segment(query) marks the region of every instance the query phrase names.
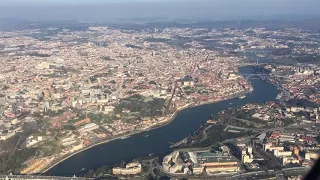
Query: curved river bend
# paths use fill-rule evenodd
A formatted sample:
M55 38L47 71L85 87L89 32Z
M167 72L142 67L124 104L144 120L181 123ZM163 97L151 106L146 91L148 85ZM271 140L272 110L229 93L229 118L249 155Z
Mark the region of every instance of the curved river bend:
M162 127L134 135L126 139L119 139L104 144L98 145L77 154L69 158L52 168L44 174L71 176L79 174L82 169L95 169L103 165L113 165L119 163L124 160L128 161L138 157L145 156L151 153L164 153L170 150L169 146L173 143L178 142L194 132L202 124L208 119L211 114L214 114L226 109L248 103L263 103L274 100L279 92L275 86L265 80L257 79L249 79L254 89L252 93L247 94L245 99L236 98L215 103L194 107L180 111L177 115L173 122ZM240 73L245 74L252 74L254 70L252 67L247 66L239 68Z

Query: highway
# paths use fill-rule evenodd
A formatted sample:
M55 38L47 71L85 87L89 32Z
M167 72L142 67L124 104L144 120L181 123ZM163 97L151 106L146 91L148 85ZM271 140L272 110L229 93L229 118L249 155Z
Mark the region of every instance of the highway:
M260 129L254 129L260 132L254 134L250 136L246 136L234 138L225 140L222 142L225 143L235 141L238 139L242 139L242 138L246 139L250 139L255 137L260 134L272 131L282 130L286 128L287 127L276 127L278 128L263 129L264 130ZM286 126L289 127L291 126ZM259 131L260 130L262 131Z
M269 175L274 175L283 174L285 172L289 172L293 171L291 172L304 171L308 171L310 170L304 167L294 167L292 168L285 168L281 170L277 171L270 170L266 171L261 171L251 172L239 174L232 176L232 179L240 179L250 177L256 176Z

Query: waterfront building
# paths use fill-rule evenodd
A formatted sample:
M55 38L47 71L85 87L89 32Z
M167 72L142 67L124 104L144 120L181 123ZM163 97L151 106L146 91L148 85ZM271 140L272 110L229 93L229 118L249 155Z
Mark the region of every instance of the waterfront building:
M226 153L217 152L219 153L213 153L205 151L206 152L180 152L176 151L166 156L163 160L163 169L167 172L171 174L185 174L189 173L197 174L201 174L204 172L210 173L229 172L238 172L240 169L237 159L232 156L228 155L223 155ZM192 168L190 170L190 164ZM226 152L226 150L223 151Z
M125 168L115 167L112 169L112 174L117 175L133 175L138 174L142 172L142 165L139 163L131 163L127 164Z

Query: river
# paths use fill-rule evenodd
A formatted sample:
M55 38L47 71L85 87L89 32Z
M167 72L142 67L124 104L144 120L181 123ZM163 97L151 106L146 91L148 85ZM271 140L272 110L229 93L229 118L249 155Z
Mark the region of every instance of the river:
M46 174L53 175L58 175L71 176L79 174L82 169L95 169L103 165L113 165L119 163L124 160L129 161L137 157L145 156L151 153L162 153L170 151L170 145L183 139L198 129L200 125L207 121L211 114L214 114L226 109L249 103L263 103L274 100L279 92L275 86L264 80L255 78L249 80L255 91L246 95L246 98L242 99L236 98L215 103L194 107L180 111L177 115L173 122L165 126L145 132L134 135L126 139L120 139L96 146L72 156L49 170ZM253 67L246 66L239 68L240 73L245 74L250 74L255 72Z

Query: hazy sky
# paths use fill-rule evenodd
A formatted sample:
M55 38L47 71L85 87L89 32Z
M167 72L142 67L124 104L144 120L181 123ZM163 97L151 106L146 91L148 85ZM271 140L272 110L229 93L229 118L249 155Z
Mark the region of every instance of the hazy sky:
M63 5L72 4L98 4L117 3L141 3L141 2L145 3L162 2L166 2L166 3L170 2L174 2L181 1L179 2L194 1L203 1L201 0L0 0L0 5L28 5L33 4L31 5L38 4L48 5L59 4L65 4Z
M15 18L35 20L72 20L97 21L110 20L120 18L148 18L159 17L175 19L180 18L207 19L219 20L242 19L257 19L263 17L269 17L299 15L316 15L320 16L320 0L0 0L0 18Z
M169 2L184 1L182 0L1 0L0 4L13 4L20 3L18 4L25 3L33 3L52 4L56 4L63 3L61 4L72 3L70 4L79 3L116 3L114 2L118 3L138 2ZM184 0L186 1L188 0ZM202 0L198 0L200 1Z

